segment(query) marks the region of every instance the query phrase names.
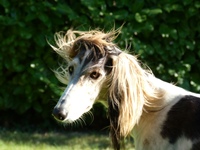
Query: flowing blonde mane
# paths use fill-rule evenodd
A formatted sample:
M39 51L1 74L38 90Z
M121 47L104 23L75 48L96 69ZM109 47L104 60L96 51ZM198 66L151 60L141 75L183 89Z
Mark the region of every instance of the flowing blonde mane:
M117 104L119 108L120 113L119 114L118 126L120 127L120 134L122 137L126 137L131 131L136 124L138 123L143 112L144 111L151 111L149 108L155 107L158 110L161 105L161 101L159 100L163 98L163 93L164 92L159 89L155 89L155 87L153 87L149 81L149 76L153 76L150 70L144 70L140 65L136 57L131 55L124 52L122 52L116 59L114 62L112 74L110 76L112 79L111 86L110 84L109 94L113 103Z

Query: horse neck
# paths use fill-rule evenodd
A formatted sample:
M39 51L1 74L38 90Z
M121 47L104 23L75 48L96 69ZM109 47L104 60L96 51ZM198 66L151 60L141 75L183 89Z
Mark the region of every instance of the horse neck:
M186 95L188 92L185 90L172 84L159 79L153 76L149 76L149 82L153 89L155 89L155 92L160 93L162 93L159 99L158 99L154 101L150 101L150 106L148 106L146 110L149 111L156 112L161 110L167 106L174 103L175 102L181 97L184 95Z
M156 105L159 104L159 107L148 107L145 109L144 107L144 110L140 118L139 122L135 126L132 133L135 141L135 143L137 143L136 147L139 149L145 149L145 148L141 146L144 146L143 143L147 137L155 137L154 141L155 140L159 140L160 136L159 135L160 131L160 127L166 118L167 117L165 117L172 106L180 100L180 98L184 96L184 95L191 94L191 93L183 89L172 84L166 82L154 77L150 77L150 79L149 81L151 85L154 88L159 91L163 91L163 95L161 99L158 100L159 102L160 103L156 102Z

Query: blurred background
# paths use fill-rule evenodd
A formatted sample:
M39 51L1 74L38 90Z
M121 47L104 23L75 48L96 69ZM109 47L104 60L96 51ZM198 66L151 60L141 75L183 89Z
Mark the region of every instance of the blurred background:
M58 82L52 70L57 68L61 60L50 47L47 42L54 43L53 38L55 32L66 31L71 28L78 30L88 30L98 28L108 31L114 27L117 28L123 25L122 32L115 41L122 49L129 48L132 54L137 54L142 62L150 67L156 76L168 82L172 82L186 89L196 92L200 92L200 81L199 77L200 67L200 1L190 0L164 0L160 1L156 0L62 0L20 0L16 1L0 0L0 129L37 130L41 131L64 128L53 120L51 113L53 108L60 96L65 86ZM74 128L70 127L70 130L81 130L85 129L100 130L107 130L109 123L107 116L107 108L101 103L97 103L92 110L94 116L94 120L90 115L86 120L86 125L78 125Z

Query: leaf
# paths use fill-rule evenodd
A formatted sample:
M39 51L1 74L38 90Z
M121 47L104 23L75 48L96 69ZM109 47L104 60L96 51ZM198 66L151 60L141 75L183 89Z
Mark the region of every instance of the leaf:
M132 5L131 9L133 13L136 12L138 12L143 8L144 4L144 0L135 0ZM130 6L131 6L131 5L130 4Z
M196 60L195 54L191 53L187 54L185 54L185 57L184 62L187 64L193 64L197 61Z
M2 6L6 8L10 6L10 5L9 1L5 0L1 0L0 3Z
M49 18L46 14L42 13L38 15L38 17L42 22L46 24L48 21L49 23Z
M147 18L146 15L142 15L138 13L136 13L135 16L136 21L140 23L144 22L144 20L145 22Z
M200 2L199 1L196 1L195 0L194 5L198 10L200 7Z
M167 12L176 11L184 11L183 7L179 4L171 4L173 5L168 4L167 5L166 4L164 8Z
M155 9L144 9L143 12L148 15L151 16L157 15L163 13L162 9L158 8L153 8Z
M115 19L118 20L124 20L124 17L125 19L128 15L128 12L125 10L118 10L120 11L115 11L113 14Z
M161 24L159 28L160 35L161 34L169 34L171 29L169 28L170 27L165 24Z

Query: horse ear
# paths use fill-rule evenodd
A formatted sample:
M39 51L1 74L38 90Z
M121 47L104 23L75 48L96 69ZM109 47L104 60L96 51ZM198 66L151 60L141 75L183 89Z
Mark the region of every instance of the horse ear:
M114 48L114 52L108 54L104 68L107 72L108 75L112 70L114 62L117 57L122 51L116 48Z
M109 57L109 55L105 63L104 68L108 75L109 73L110 75L110 73L112 70L113 65L113 61L112 57Z

